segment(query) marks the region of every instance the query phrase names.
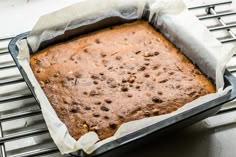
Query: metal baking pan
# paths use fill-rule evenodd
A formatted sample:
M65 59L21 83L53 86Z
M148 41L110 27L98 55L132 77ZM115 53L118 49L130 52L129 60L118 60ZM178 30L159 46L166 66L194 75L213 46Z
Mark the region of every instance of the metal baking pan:
M91 154L86 154L84 151L80 150L69 155L73 156L83 157L88 156L98 156L103 155L107 156L114 155L118 152L120 152L128 150L132 147L136 147L136 146L146 142L153 139L157 136L175 129L183 127L197 122L217 113L223 104L236 98L236 79L230 72L226 70L224 75L225 87L232 86L233 88L227 94L220 97L214 100L208 102L179 114L171 117L160 122L154 124L143 129L137 131L126 136L120 138L116 140L103 145L97 149ZM9 51L13 58L22 76L26 82L30 90L34 96L38 103L36 92L35 94L34 88L28 78L26 73L20 65L17 57L18 55L17 41L24 39L26 39L28 32L19 35L12 39L9 45Z

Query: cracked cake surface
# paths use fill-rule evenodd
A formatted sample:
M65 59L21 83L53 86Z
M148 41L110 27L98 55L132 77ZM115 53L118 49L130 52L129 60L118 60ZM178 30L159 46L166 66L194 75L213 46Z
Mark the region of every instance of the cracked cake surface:
M30 59L30 63L35 76L61 121L66 125L70 133L76 140L89 131L95 131L101 140L113 135L122 123L172 112L199 97L207 94L215 92L215 87L196 66L191 63L181 52L160 33L156 31L153 27L146 22L142 21L135 21L135 22L124 24L103 29L74 38L70 40L53 45L32 55Z

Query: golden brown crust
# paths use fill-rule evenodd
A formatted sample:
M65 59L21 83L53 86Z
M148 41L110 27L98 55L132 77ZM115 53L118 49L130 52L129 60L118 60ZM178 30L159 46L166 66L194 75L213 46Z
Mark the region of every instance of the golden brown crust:
M58 116L65 124L68 128L71 135L76 139L91 130L96 131L102 140L113 135L117 129L122 123L143 118L162 114L169 113L203 95L215 92L215 87L189 60L162 35L147 23L143 21L137 21L135 22L101 30L61 43L51 46L31 56L30 63L36 77L56 112Z

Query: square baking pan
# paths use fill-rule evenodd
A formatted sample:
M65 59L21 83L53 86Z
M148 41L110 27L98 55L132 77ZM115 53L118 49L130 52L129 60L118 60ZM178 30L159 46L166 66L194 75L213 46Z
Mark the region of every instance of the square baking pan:
M161 121L142 129L105 144L100 147L90 154L86 154L84 151L80 150L69 154L72 156L98 156L103 155L107 156L113 155L118 151L124 151L128 150L132 147L148 141L157 137L157 136L175 129L190 125L194 123L204 119L212 115L213 115L219 111L223 104L236 98L236 79L230 72L226 70L224 76L224 84L225 82L224 88L232 86L232 89L226 94L193 108ZM19 63L18 56L19 51L17 46L17 42L23 39L26 39L29 32L27 32L19 35L12 39L9 45L9 51L13 58L22 76L26 82L30 90L38 103L39 103L37 96L31 83L26 73ZM50 40L44 43L42 43L40 49L45 47L56 42L62 41L70 37L74 36L75 32L73 30L71 31L65 32L65 36L57 38L54 40ZM99 23L102 27L105 27L116 23L117 19L116 18L112 20L108 19L104 20ZM94 30L94 26L90 27L83 28L83 33L89 32ZM119 22L126 22L124 19Z

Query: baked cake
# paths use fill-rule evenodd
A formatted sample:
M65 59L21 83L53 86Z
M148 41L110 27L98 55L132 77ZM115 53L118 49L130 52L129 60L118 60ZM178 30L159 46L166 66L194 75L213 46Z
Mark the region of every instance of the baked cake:
M70 133L76 140L89 131L95 131L101 140L113 135L122 123L172 112L199 97L207 94L215 92L215 87L204 75L199 69L195 66L171 43L161 34L145 21L136 21L134 22L107 28L91 33L60 43L51 46L32 55L30 59L30 64L35 75L52 106L61 120L67 127Z

